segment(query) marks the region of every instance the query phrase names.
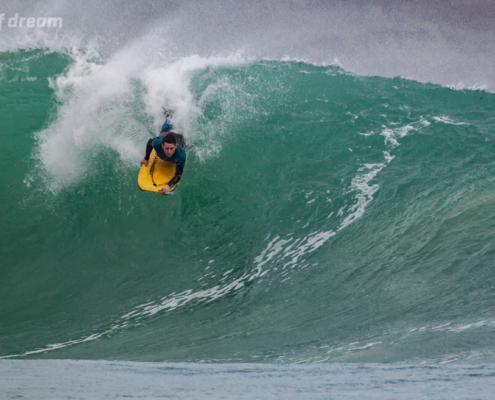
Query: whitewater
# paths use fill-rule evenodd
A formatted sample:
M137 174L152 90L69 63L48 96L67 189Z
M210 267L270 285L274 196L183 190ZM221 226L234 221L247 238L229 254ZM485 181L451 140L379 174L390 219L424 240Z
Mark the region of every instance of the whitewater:
M0 118L2 122L0 217L0 389L4 397L69 398L171 397L176 398L453 398L489 398L493 391L494 331L495 178L495 86L493 21L495 8L490 1L373 2L271 1L245 3L219 0L196 3L173 1L127 1L119 3L45 1L28 6L22 1L2 5L3 21L0 32ZM157 135L163 120L163 108L174 110L174 127L190 142L185 170L179 187L168 197L139 191L136 178L147 140ZM16 15L27 19L61 18L58 26L8 26L8 19ZM104 385L94 389L100 376Z

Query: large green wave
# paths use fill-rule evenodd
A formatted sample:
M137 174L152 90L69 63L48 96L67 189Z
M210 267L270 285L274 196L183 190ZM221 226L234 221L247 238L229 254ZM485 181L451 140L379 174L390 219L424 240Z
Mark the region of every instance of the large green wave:
M78 83L61 91L57 76L69 80L75 64L69 56L34 51L1 54L0 92L3 145L0 149L2 194L1 209L0 356L186 361L404 361L493 359L493 273L495 196L493 151L495 95L481 91L462 91L401 79L354 76L335 66L317 66L293 61L238 61L194 68L187 74L187 109L175 104L180 127L191 142L185 173L175 193L167 197L141 192L136 183L140 153L144 152L145 139L156 133L157 117L149 114L146 104L153 87L136 75L127 80L129 95L111 94L91 110L91 72L82 74ZM56 175L71 167L70 175Z

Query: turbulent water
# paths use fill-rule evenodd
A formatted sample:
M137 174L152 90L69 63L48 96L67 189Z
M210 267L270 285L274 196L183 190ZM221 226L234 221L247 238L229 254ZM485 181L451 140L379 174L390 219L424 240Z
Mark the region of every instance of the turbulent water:
M0 229L0 358L54 358L184 362L446 362L493 362L495 357L494 277L495 243L495 106L492 39L487 20L494 8L479 2L469 18L461 21L459 4L442 13L404 3L392 9L375 5L271 2L267 8L256 2L239 10L233 2L198 10L175 3L145 3L142 9L129 2L106 26L99 19L112 14L103 8L95 17L93 36L80 26L95 11L90 7L79 9L79 20L68 7L37 7L35 16L64 16L64 28L32 30L6 27L7 17L24 10L11 5L0 34L0 119L2 123ZM147 139L158 134L162 107L174 110L175 131L184 133L190 143L186 168L179 187L167 197L139 191L136 179ZM117 15L135 15L134 25L117 23ZM459 31L453 37L446 22L457 19ZM308 27L294 29L294 20ZM250 23L244 17L259 13Z

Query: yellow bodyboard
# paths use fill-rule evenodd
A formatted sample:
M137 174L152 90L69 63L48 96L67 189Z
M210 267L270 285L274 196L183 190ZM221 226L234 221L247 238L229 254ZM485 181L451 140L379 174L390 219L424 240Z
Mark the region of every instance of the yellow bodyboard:
M159 158L154 149L149 158L148 166L142 165L138 177L138 184L141 190L157 193L173 178L175 174L176 164L165 161ZM171 187L171 192L177 186L177 185Z

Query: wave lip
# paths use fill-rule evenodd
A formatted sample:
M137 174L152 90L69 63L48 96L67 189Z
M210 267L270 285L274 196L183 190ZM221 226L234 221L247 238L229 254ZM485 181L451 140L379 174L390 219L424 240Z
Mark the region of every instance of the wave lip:
M140 59L159 59L165 64L196 55L206 58L242 53L247 59L300 60L316 65L331 64L336 60L346 70L362 76L401 77L461 89L495 91L495 76L492 66L495 60L493 22L495 11L491 0L481 0L469 5L445 0L413 4L402 2L391 5L382 0L368 2L350 1L344 3L298 2L273 1L268 5L261 1L249 2L219 0L207 1L195 6L171 2L159 3L149 0L138 3L128 0L118 7L93 1L79 4L68 2L38 2L35 7L27 7L20 2L11 3L4 9L7 19L15 14L39 18L57 17L63 19L63 27L53 31L42 28L4 28L0 32L0 51L14 51L20 49L47 48L53 51L95 48L108 58L125 51Z

